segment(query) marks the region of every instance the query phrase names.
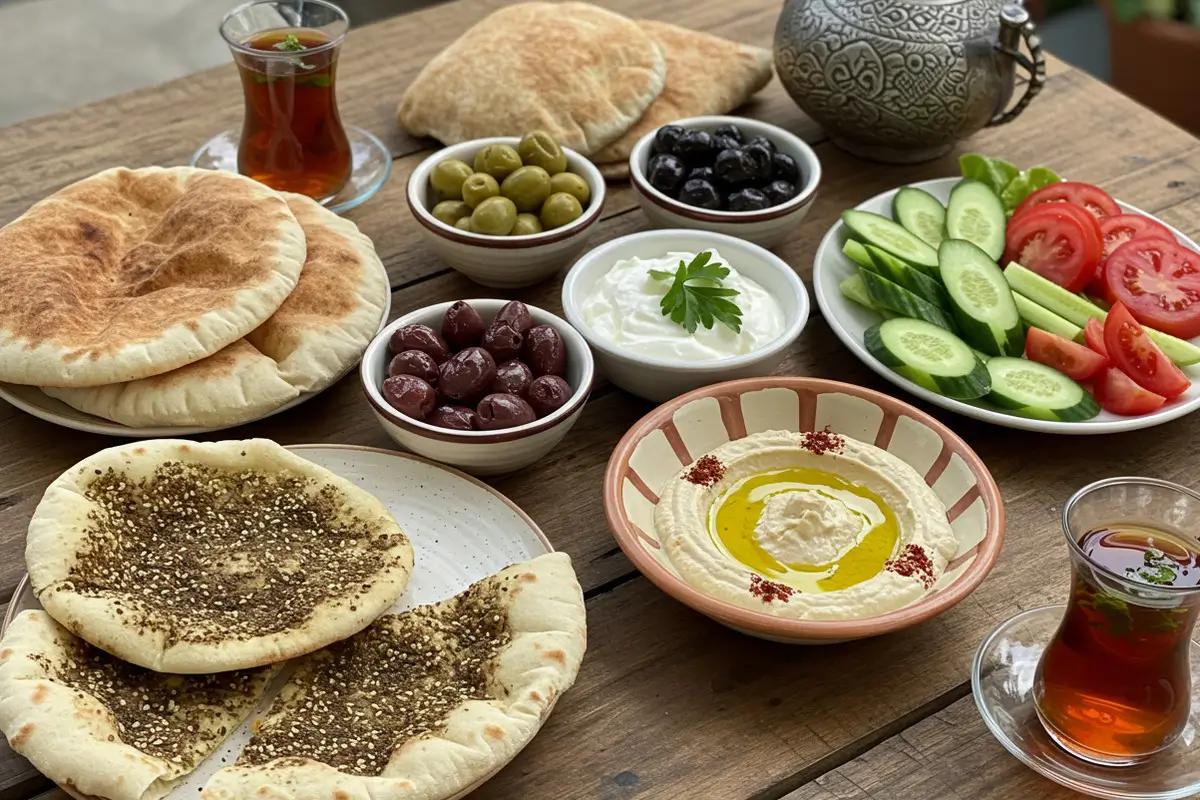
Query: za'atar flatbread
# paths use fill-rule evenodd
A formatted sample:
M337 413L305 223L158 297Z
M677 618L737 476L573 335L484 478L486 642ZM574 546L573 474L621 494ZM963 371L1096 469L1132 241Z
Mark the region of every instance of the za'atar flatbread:
M352 483L270 441L259 439L208 443L158 439L104 450L75 465L51 484L33 514L28 531L26 558L31 585L41 603L58 622L90 643L134 664L163 672L200 673L249 668L299 656L356 633L395 603L407 584L413 564L412 545L380 501Z
M304 233L281 195L241 175L184 167L138 169L114 168L77 182L40 201L0 231L0 381L41 386L100 386L160 374L213 354L255 329L276 311L296 286L306 255Z
M274 667L207 675L186 676L162 674L128 664L90 646L58 625L44 611L28 610L16 616L0 641L0 728L13 750L24 756L44 775L74 793L114 800L157 800L212 752L249 716L274 674Z
M273 704L235 766L219 771L205 787L201 800L329 800L446 800L459 797L505 765L538 731L561 694L574 683L586 645L585 609L581 590L566 554L552 553L505 569L444 602L384 617L354 637L304 659Z

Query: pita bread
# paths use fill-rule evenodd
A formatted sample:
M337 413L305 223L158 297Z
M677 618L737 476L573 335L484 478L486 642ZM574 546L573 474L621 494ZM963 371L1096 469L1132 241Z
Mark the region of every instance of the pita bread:
M604 178L608 181L628 180L629 176L629 164L627 160L626 161L610 163L602 163L596 165Z
M618 177L627 177L627 161L634 146L644 135L676 120L698 116L726 114L742 105L769 82L773 73L771 51L653 20L638 20L636 24L653 38L665 56L667 65L666 82L662 92L641 117L615 141L594 153L593 161L606 166L614 162L625 167L625 174ZM611 169L604 174L608 177L615 173Z
M44 775L76 794L116 800L155 800L166 795L178 780L195 769L250 714L273 676L274 668L198 676L164 675L132 666L82 642L40 611L27 610L16 616L0 642L0 728L13 750L24 756Z
M296 285L305 257L304 234L283 198L263 185L239 175L184 167L136 169L114 168L78 182L37 203L22 216L0 230L0 381L45 386L98 386L160 374L212 354L241 338L273 314Z
M501 8L476 24L430 61L407 89L398 109L398 121L414 136L431 136L448 145L482 137L522 135L531 130L545 130L561 145L589 155L612 142L628 129L662 91L667 65L650 36L626 18L587 3L526 2Z
M285 193L285 199L304 232L308 249L304 267L294 291L265 323L219 353L164 374L130 382L90 388L42 388L45 393L81 411L133 427L170 426L230 427L259 419L305 392L323 391L358 360L382 321L390 289L384 269L371 241L357 227L305 196Z
M299 656L356 633L395 603L408 583L414 551L397 523L373 495L267 439L208 443L156 439L104 450L72 467L51 484L33 514L27 535L26 560L32 588L47 612L70 631L119 658L150 669L189 674L244 669Z
M201 800L239 800L262 797L284 800L442 800L461 797L510 761L538 732L561 693L573 684L586 646L585 608L581 590L565 553L551 553L504 570L444 602L385 617L357 636L306 659L284 688L235 766L218 771L205 787Z

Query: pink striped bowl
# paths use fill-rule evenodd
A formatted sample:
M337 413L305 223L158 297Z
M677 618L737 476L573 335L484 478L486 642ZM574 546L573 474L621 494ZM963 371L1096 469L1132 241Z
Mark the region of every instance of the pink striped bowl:
M985 465L964 441L935 419L900 400L858 386L814 378L770 377L738 380L705 387L661 405L634 425L616 447L606 468L604 500L609 526L622 550L646 577L674 598L729 627L757 637L795 644L831 643L880 635L923 622L954 606L978 586L994 566L1003 542L1004 511L999 489ZM916 468L949 509L947 517L959 542L958 552L931 592L909 606L875 617L841 621L783 619L732 605L702 593L685 582L663 554L653 525L654 512L661 487L694 459L727 441L766 430L812 431L825 429L881 447Z

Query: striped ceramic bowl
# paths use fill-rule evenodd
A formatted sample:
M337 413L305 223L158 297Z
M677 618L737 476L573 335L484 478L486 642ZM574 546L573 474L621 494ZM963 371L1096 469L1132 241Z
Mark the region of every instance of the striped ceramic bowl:
M830 643L880 635L925 621L955 605L977 587L997 560L1003 539L1004 511L998 486L979 457L957 435L928 415L897 399L854 385L812 378L768 377L732 381L699 389L658 407L632 427L612 453L605 476L604 499L609 525L619 545L637 568L666 593L719 622L753 636L796 644ZM694 589L680 577L661 549L653 521L660 488L694 459L728 441L766 430L816 431L825 429L884 448L916 469L948 508L947 516L958 541L958 551L931 592L909 606L876 617L839 621L785 619L735 606Z

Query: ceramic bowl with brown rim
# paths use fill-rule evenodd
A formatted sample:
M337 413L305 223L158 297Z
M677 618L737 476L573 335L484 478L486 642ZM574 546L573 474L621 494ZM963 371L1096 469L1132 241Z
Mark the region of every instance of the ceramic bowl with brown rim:
M610 459L604 480L604 503L609 525L619 545L638 569L667 594L730 628L761 638L796 644L823 644L876 636L912 626L946 611L972 592L990 571L999 555L1004 533L1004 509L997 485L984 464L965 442L934 418L897 399L854 385L812 378L768 377L733 381L700 389L661 405L633 426L616 447ZM788 619L739 606L703 593L684 581L663 550L654 523L656 505L664 485L688 465L720 445L761 431L784 430L801 433L826 430L883 448L915 469L947 508L947 519L957 541L957 550L929 592L911 605L877 616L843 620Z
M434 166L447 159L460 159L471 165L477 152L489 144L506 144L515 148L521 140L517 137L493 137L473 140L443 148L425 159L411 172L406 189L407 203L427 242L443 262L476 282L488 287L509 288L529 286L544 280L572 262L584 249L592 226L600 219L605 198L605 180L591 160L568 148L562 148L567 158L567 169L583 178L590 189L590 198L580 217L565 226L527 236L492 236L464 231L444 223L433 216L432 211L437 201L430 184L430 176Z
M733 116L704 116L680 120L669 124L711 132L723 124L734 124L741 128L747 140L762 135L774 142L778 151L794 158L801 171L801 182L794 197L785 203L757 211L739 212L705 209L689 205L667 195L652 186L647 176L647 168L651 155L656 131L647 134L640 139L631 152L629 164L631 182L643 211L652 225L659 228L690 228L736 236L768 248L774 247L802 222L814 203L821 178L821 165L813 149L799 137L775 125L748 118Z
M421 456L453 466L472 474L489 475L511 472L535 463L548 453L563 439L582 413L595 376L592 354L585 341L564 319L535 306L527 306L535 325L548 324L557 330L565 346L566 360L564 378L573 390L570 399L557 410L530 423L500 430L457 430L440 427L403 414L387 402L382 390L391 356L387 347L392 333L406 325L422 322L439 332L446 311L454 302L445 302L413 311L398 318L383 328L367 347L360 365L360 380L367 400L386 433L400 446ZM467 299L467 303L478 311L486 326L508 301L499 299Z

